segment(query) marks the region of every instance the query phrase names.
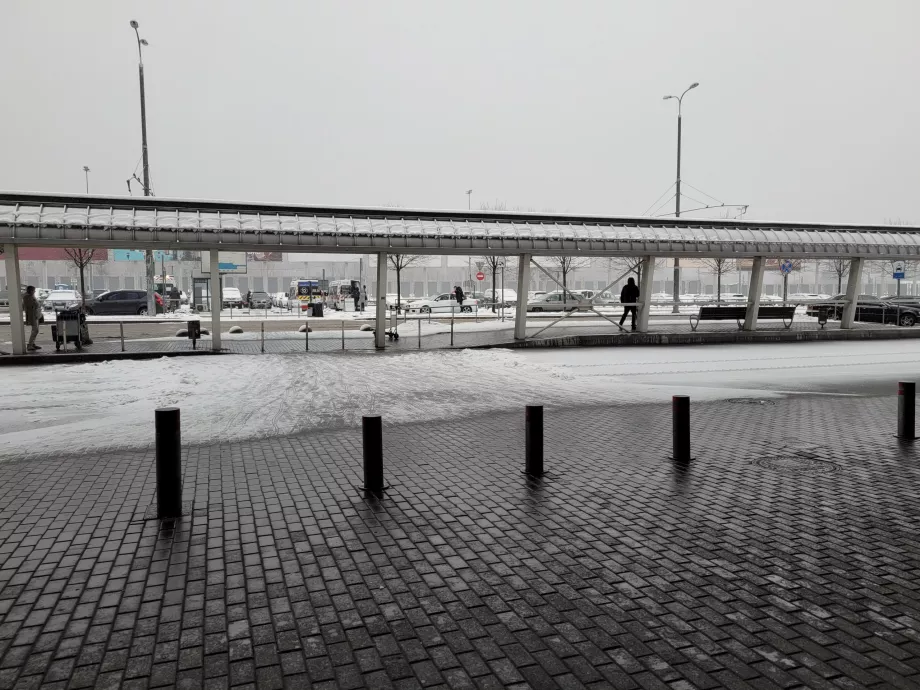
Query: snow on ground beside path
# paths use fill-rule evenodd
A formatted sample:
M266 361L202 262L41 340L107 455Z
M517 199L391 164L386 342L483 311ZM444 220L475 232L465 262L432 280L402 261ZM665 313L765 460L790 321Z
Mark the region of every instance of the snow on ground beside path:
M432 421L521 409L529 403L568 407L669 400L673 394L690 394L694 402L739 397L776 397L787 391L859 392L859 386L870 382L908 380L920 376L920 343L913 341L886 341L650 348L605 348L517 351L495 350L433 351L396 354L365 352L205 357L8 368L3 371L4 394L0 403L0 459L147 446L153 442L153 412L156 407L175 405L182 407L182 436L185 443L229 441L324 428L359 425L362 414L382 414L387 424ZM855 387L853 391L841 391L840 385Z

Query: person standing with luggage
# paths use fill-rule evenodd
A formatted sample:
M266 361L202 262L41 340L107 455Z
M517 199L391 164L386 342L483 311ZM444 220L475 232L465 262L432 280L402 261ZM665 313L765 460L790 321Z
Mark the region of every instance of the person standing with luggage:
M366 285L363 285L360 291L360 310L363 314L368 300L367 294Z
M618 325L622 326L628 314L631 314L631 330L636 331L637 306L635 304L639 299L640 295L640 291L633 278L629 277L626 285L622 288L620 296L620 302L625 305L623 313Z
M34 351L42 348L34 343L39 331L39 325L41 314L41 307L35 295L35 286L29 285L23 298L22 303L22 307L25 314L25 323L31 327L31 332L27 347L27 351Z

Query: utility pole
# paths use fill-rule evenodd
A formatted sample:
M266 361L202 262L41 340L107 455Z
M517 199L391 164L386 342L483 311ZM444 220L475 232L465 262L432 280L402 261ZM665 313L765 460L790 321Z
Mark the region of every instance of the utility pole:
M471 263L471 258L472 257L468 256L468 288L471 293L474 291L473 288L474 286L472 278ZM468 197L468 211L471 210L471 195L474 190L470 189L465 192Z
M138 45L139 61L138 65L139 73L142 145L143 181L144 196L150 196L149 164L147 139L144 70L142 59L142 47L150 44L139 36L138 22L131 20L130 25L135 31ZM145 249L145 261L148 316L155 316L156 312L154 295L155 289L155 264L154 255L152 249Z
M664 97L664 100L671 99L677 99L679 104L677 126L677 163L676 186L676 204L675 217L680 218L681 182L681 154L682 132L682 99L687 92L699 86L699 82L694 82L678 97L668 95ZM679 257L674 257L673 282L673 306L672 313L676 314L679 313L680 278L680 270ZM643 296L643 299L648 299L648 296Z
M91 170L88 166L83 166L83 170L85 174L85 178L86 192L87 196L89 193L89 179L88 175Z

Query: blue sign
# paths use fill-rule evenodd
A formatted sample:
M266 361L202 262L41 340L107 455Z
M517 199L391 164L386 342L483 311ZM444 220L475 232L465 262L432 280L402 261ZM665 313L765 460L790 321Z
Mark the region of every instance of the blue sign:
M780 265L780 270L784 275L793 272L793 262L787 259L782 261Z
M893 278L896 280L903 280L905 277L905 273L903 265L897 265L894 267Z
M115 249L113 253L115 261L145 261L145 252L141 250L121 250ZM154 257L155 261L176 261L176 255L175 251L154 250Z

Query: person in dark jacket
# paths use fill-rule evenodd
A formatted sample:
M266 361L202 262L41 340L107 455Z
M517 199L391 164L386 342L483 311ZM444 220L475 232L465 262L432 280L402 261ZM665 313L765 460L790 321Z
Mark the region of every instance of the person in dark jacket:
M622 288L620 296L620 302L625 305L622 317L619 322L621 328L627 316L631 312L631 331L637 331L636 321L637 313L637 308L634 304L640 298L640 291L633 278L629 277L626 285Z
M465 298L464 292L460 286L455 286L454 292L456 300L458 305L462 306Z
M353 284L351 291L351 295L354 303L354 310L359 312L360 298L360 290L357 284Z

